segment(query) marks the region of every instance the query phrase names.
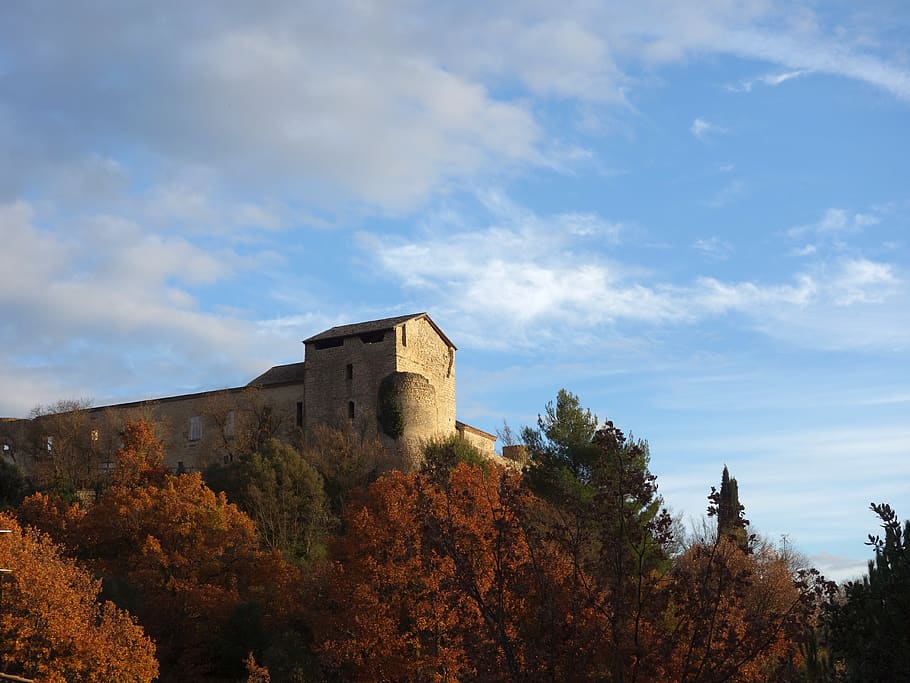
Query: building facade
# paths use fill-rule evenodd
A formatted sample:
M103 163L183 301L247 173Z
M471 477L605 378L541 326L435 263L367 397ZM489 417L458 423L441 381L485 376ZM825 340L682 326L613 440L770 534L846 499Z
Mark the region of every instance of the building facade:
M304 340L305 354L303 362L274 366L242 387L81 410L77 421L64 411L27 420L0 419L0 448L5 458L27 471L53 450L71 449L92 453L100 469L111 469L123 424L130 418L155 421L169 464L174 471L196 471L217 462L227 463L253 448L264 434L293 442L319 423L355 429L365 437L378 436L389 450L398 455L400 468L411 469L418 464L421 445L429 439L457 435L475 445L483 453L493 458L495 436L456 420L455 345L425 312L334 327Z

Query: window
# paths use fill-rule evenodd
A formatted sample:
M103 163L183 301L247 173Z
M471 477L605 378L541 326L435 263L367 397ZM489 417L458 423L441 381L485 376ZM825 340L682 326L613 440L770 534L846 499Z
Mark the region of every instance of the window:
M315 350L321 350L331 348L339 347L343 346L344 341L344 337L336 337L338 338L325 339L314 342Z
M407 346L407 341L406 324L402 324L401 330L402 332L402 346Z
M353 378L353 364L347 364L345 372L345 376L346 380L352 380Z
M235 411L232 410L227 413L225 420L224 427L224 436L228 438L234 437L235 433Z
M303 411L304 406L303 402L296 402L296 427L303 427L304 409Z
M46 441L45 444L47 452L49 453L53 451L53 447L54 437L50 435L46 437Z
M385 336L385 330L380 330L378 331L366 332L358 336L362 342L366 344L371 344L378 343L383 341Z
M189 427L189 441L199 441L202 437L202 424L200 416L194 416L190 418Z
M355 416L355 405L353 401L349 401L348 404L348 416L350 420L353 420Z
M99 430L95 429L94 428L91 432L91 442L94 444L98 442L100 437L100 435Z

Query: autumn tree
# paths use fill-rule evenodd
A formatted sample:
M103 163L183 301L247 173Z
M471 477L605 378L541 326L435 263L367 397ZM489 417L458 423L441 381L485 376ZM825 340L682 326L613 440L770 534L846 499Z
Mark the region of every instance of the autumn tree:
M329 578L314 625L324 658L344 680L577 680L591 677L602 668L601 637L605 630L603 615L579 599L579 584L587 580L559 545L530 532L525 522L535 505L547 505L522 485L521 476L491 464L488 471L459 462L450 473L387 473L347 505L345 533L333 546Z
M22 530L13 518L0 514L0 528L7 530L0 539L0 565L5 570L0 576L0 664L4 673L45 681L64 683L124 681L129 682L152 681L158 672L154 645L127 613L108 602L98 602L100 584L71 559L64 558L47 537L31 530Z
M253 522L232 504L206 487L199 474L165 477L161 485L149 483L143 486L114 486L88 511L81 526L82 539L79 551L106 580L112 594L128 605L158 642L163 680L192 680L221 671L240 671L247 649L238 646L234 662L223 662L222 643L231 638L229 623L233 613L248 603L257 603L276 623L285 618L294 601L294 570L274 554L261 553Z
M868 565L868 571L861 581L852 581L843 586L843 595L829 601L826 618L829 642L833 658L843 666L846 681L894 680L910 671L910 542L910 520L901 525L896 513L889 505L872 503L870 508L880 520L885 535L870 535L867 544L873 548L875 555Z
M135 422L127 420L121 438L122 444L115 454L115 468L113 476L114 485L129 488L150 484L162 484L168 471L164 463L164 450L162 442L156 437L154 424L144 421Z
M294 614L298 596L299 572L276 553L262 552L252 519L205 486L199 474L173 476L163 470L161 445L154 436L153 425L141 422L128 424L119 455L119 466L111 486L87 510L50 495L36 495L23 502L20 517L48 531L64 542L71 553L88 563L96 574L104 577L105 594L134 613L158 645L162 681L197 680L212 675L241 675L245 658L253 650L258 656L268 645L268 633L282 633Z
M649 470L649 449L646 441L629 438L609 421L601 424L591 411L582 407L576 395L562 389L538 419L538 428L522 430L530 458L528 473L531 488L553 504L550 518L542 521L540 533L558 541L577 567L593 580L580 586L580 598L597 607L609 622L608 673L614 681L635 680L648 660L648 624L659 616L662 606L661 582L669 567L668 549L673 542L673 522L657 492L656 478Z
M318 424L308 431L302 450L304 456L322 476L333 513L342 517L348 497L352 491L373 481L382 473L392 468L396 461L394 455L387 450L375 435L366 436L349 423L342 426Z
M88 410L91 406L91 401L87 399L75 400L61 400L51 405L35 407L31 413L31 451L35 453L39 482L44 488L53 487L71 494L76 489L93 487L99 478L99 459Z

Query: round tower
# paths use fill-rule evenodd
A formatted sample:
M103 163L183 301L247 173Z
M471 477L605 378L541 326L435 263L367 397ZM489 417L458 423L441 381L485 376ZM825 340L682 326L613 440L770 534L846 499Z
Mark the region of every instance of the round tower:
M380 383L378 394L377 417L383 442L397 451L401 461L401 468L405 471L411 471L419 467L422 455L422 446L428 440L437 436L438 424L436 391L430 381L421 374L410 372L393 372L386 376Z

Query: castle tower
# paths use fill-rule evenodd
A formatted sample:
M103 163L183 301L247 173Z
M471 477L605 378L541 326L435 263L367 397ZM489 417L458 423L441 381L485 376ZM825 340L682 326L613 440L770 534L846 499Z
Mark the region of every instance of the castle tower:
M379 435L387 445L395 447L408 463L422 442L428 439L455 433L455 346L425 312L410 315L335 327L305 340L304 427L308 428L318 423L339 424L341 420L348 420L365 433L374 433L378 427Z

